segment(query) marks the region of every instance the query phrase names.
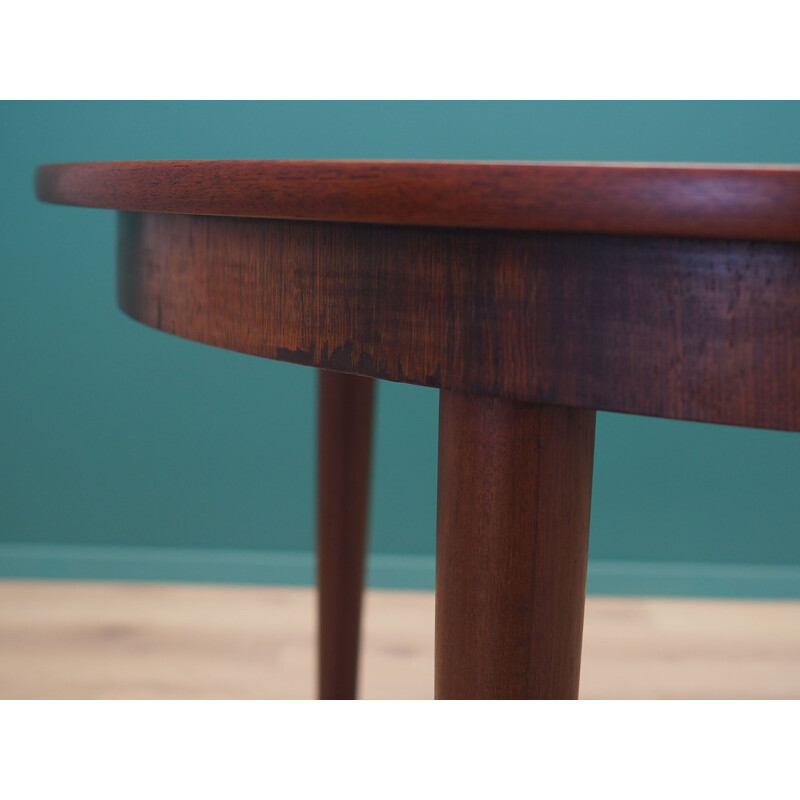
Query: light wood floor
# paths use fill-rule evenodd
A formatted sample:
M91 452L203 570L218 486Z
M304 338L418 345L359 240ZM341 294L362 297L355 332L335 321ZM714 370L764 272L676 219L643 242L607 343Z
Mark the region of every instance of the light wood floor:
M0 581L0 698L309 698L313 696L314 595L310 589L12 581ZM583 698L800 698L800 603L590 598L587 602L581 692ZM361 695L368 698L431 698L433 672L433 594L376 591L367 594Z

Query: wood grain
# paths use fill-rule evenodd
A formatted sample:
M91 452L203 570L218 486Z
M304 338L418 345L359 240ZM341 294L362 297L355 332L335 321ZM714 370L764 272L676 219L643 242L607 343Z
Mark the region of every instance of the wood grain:
M318 560L318 678L320 699L356 699L361 609L367 529L373 414L374 381L368 378L321 370L319 395L318 522L317 556Z
M121 213L118 268L119 303L125 312L146 324L189 339L260 356L373 377L540 403L786 430L800 430L800 244L469 230Z
M800 240L800 168L796 165L567 164L527 163L344 161L179 161L105 162L45 165L36 172L36 188L39 198L50 202L130 211L461 227L716 238Z
M442 388L441 406L437 584L437 697L576 697L578 684L595 409L800 431L800 167L249 161L245 162L132 162L50 165L37 170L37 194L46 201L119 209L118 298L123 311L146 324L205 344L341 372ZM364 437L350 461L331 428L323 431L322 508L322 577L333 624L322 628L323 662L344 665L330 693L353 694L341 677L353 672L363 536L351 523L364 517ZM343 468L342 486L334 487L332 462ZM345 404L329 405L341 424ZM357 492L345 483L357 475ZM335 386L351 386L346 375Z
M437 513L436 634L435 690L437 699L572 699L578 696L587 560L595 426L594 411L525 404L489 397L473 397L444 391L440 395L438 508Z
M314 659L316 590L309 588L39 581L0 581L0 699L129 699L227 699L284 698L311 699L315 693ZM581 699L746 699L800 699L800 602L592 597L586 603L580 695ZM369 699L432 699L433 693L434 633L434 593L367 591L365 601L362 695Z

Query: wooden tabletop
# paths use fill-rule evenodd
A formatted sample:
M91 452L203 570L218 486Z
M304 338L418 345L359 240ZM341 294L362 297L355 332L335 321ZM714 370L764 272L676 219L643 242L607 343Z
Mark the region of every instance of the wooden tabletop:
M45 165L36 172L37 197L53 203L143 212L451 227L785 241L800 241L800 165L740 165L461 162L234 160L102 162Z
M120 210L117 275L119 305L130 317L169 333L230 350L337 371L531 403L800 431L800 166L749 166L287 161L166 161L47 165L37 172L37 193L45 201Z

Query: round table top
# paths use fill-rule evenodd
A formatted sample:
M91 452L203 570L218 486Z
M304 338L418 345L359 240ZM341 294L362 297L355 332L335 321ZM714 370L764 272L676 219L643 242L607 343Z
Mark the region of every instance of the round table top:
M562 232L800 241L800 165L627 164L579 163L254 160L134 161L55 164L39 167L36 176L37 196L47 202L139 212L332 221L339 222L508 229Z

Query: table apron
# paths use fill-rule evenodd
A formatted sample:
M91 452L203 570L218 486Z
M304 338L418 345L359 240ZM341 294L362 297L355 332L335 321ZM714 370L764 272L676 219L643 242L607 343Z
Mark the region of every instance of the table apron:
M401 226L123 212L118 214L118 297L121 310L143 323L184 338L253 355L378 378L539 403L786 430L800 430L800 243Z

